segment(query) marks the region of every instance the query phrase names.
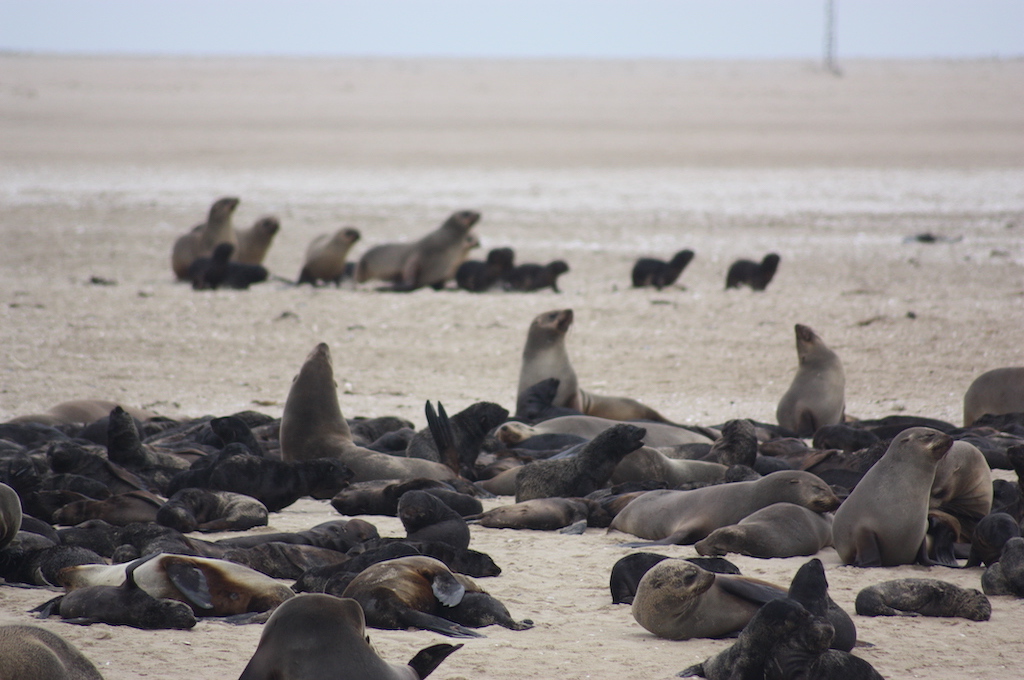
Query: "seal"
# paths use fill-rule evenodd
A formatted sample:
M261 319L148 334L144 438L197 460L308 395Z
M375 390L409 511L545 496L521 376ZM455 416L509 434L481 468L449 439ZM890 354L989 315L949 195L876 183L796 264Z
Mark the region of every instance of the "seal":
M937 463L952 446L953 438L931 428L909 428L896 437L880 460L871 467L836 512L833 522L833 543L843 563L858 566L895 566L917 562L929 564L925 540L930 493Z
M644 446L624 457L616 467L610 480L612 484L620 484L626 482L636 482L653 481L664 482L668 488L678 488L688 484L709 484L723 481L729 469L724 465L710 461L674 459L666 456L657 449L648 446Z
M237 237L233 227L232 216L239 203L239 199L234 197L226 197L217 200L210 208L207 220L176 240L172 248L171 267L178 280L188 280L189 267L198 258L211 256L215 247L221 243L229 243L233 246L237 246Z
M231 531L243 531L256 526L266 526L268 521L268 511L266 506L254 498L246 495L223 491L213 491L204 489L187 488L177 491L156 513L156 523L176 529L184 533L195 531L208 532Z
M407 532L407 541L435 541L447 543L457 548L467 549L470 542L470 532L465 519L441 500L427 491L412 490L402 494L398 501L397 515Z
M798 602L814 615L827 619L834 629L834 637L829 645L833 649L849 652L855 646L857 637L856 627L852 619L828 594L828 583L821 560L814 558L800 567L792 579L789 589L789 597Z
M849 653L834 648L834 630L830 622L819 616L812 616L810 621L785 635L774 645L763 669L763 677L775 680L796 680L800 678L827 678L831 680L883 680L882 676L866 661Z
M989 595L1009 595L1024 599L1024 538L1014 537L1007 540L1004 546L998 562L988 567L982 576L982 586L985 593Z
M641 447L645 429L624 423L620 423L606 430L589 442L574 456L562 459L537 461L520 468L516 478L516 502L539 498L562 497L582 497L605 485L610 479L615 468L626 455Z
M588 519L592 508L592 502L577 498L540 498L509 505L497 507L480 514L466 518L472 522L488 528L526 529L544 531L553 531Z
M715 529L737 523L760 509L779 502L793 503L817 512L829 512L839 506L839 500L827 485L815 475L802 471L791 470L774 472L754 481L733 482L684 491L668 490L649 491L627 505L613 520L611 528L662 544L692 544L706 537Z
M454 213L437 229L413 243L391 243L375 246L364 253L356 266L355 279L358 284L373 279L378 279L394 283L396 290L410 291L426 286L442 285L454 275L466 252L466 237L469 231L480 219L480 213L466 210Z
M935 579L903 578L874 584L859 591L855 601L856 613L863 616L909 616L917 615L941 617L958 617L978 621L987 621L991 615L991 603L983 593L975 589L965 589L950 583Z
M352 247L361 237L360 231L352 227L344 227L331 234L323 234L314 238L307 248L304 262L298 277L298 285L308 283L315 286L318 282L333 283L338 287L345 276L347 256Z
M670 558L659 554L644 552L635 552L620 559L613 565L609 580L609 586L613 604L632 604L638 584L645 574L655 565ZM724 558L695 557L686 560L708 571L716 573L740 575L740 569Z
M214 290L222 287L243 290L248 289L250 285L266 281L269 275L268 270L259 264L244 264L230 261L236 247L229 243L220 243L215 247L211 256L197 258L189 265L187 277L192 283L193 290Z
M66 526L74 526L88 520L100 519L117 526L124 526L137 522L154 522L159 509L164 502L154 494L143 491L132 491L122 494L118 494L101 501L89 499L75 501L65 505L55 512L51 518L51 523Z
M496 624L514 630L522 630L532 627L532 621L515 622L501 603L484 591L469 577L453 573L441 561L425 556L410 556L383 561L369 566L353 579L343 592L342 597L352 597L363 607L368 626L385 629L420 628L455 637L482 637L470 628Z
M659 291L664 288L673 285L694 257L693 251L686 249L677 252L671 260L667 262L653 258L639 258L635 263L631 273L633 287L642 287L653 286Z
M601 396L588 393L579 388L577 377L569 358L565 342L566 335L573 322L574 316L572 308L545 312L535 317L530 326L523 352L517 392L517 412L526 409L519 401L527 390L542 380L555 377L560 381L553 405L557 407L567 407L588 415L618 420L646 420L664 423L670 422L654 410L630 398Z
M432 461L410 458L400 458L372 451L355 445L349 427L340 410L329 346L321 342L310 353L293 382L286 400L280 426L280 442L282 458L286 461L308 460L321 457L338 458L355 474L351 481L357 482L381 479L408 479L423 478L444 480L453 478L457 475L446 466Z
M37 626L21 625L0 625L0 656L4 661L4 671L9 677L21 680L103 680L102 676L93 663L75 647L58 635Z
M11 424L38 423L52 426L63 425L84 425L96 422L108 416L112 409L118 406L117 402L98 399L81 399L62 402L48 409L47 413L19 416L7 422ZM124 410L137 420L144 421L157 417L157 413L143 409L125 406Z
M514 446L539 435L571 435L590 439L622 421L603 417L580 415L567 415L549 419L532 426L513 421L502 424L494 432L495 437L507 446ZM641 424L645 427L644 445L655 448L672 447L688 444L711 444L712 440L707 436L682 427L663 423L645 422Z
M271 616L265 625L255 652L238 680L309 680L315 678L344 678L348 680L419 680L426 677L462 645L437 644L423 649L406 665L385 662L371 646L365 630L365 619L362 609L355 600L319 594L302 594L281 605Z
M14 540L22 525L22 509L19 494L8 485L0 483L0 549L4 548Z
M995 512L988 515L978 522L975 528L971 543L971 548L966 567L974 567L983 565L987 567L999 561L1001 554L1006 542L1021 535L1020 527L1017 520L1009 514L1002 512Z
M510 248L499 248L490 250L485 262L472 260L463 262L456 271L455 279L458 288L472 292L484 292L496 286L499 282L503 281L514 265L514 251Z
M798 367L796 376L778 404L776 415L779 425L795 433L800 437L811 437L817 429L825 425L834 425L843 421L845 406L845 375L840 359L811 328L797 323L795 327Z
M726 289L735 288L746 285L756 291L763 291L774 277L780 261L780 256L774 253L769 253L758 263L743 259L735 261L729 268L726 279Z
M505 277L505 286L507 291L532 292L549 287L556 293L560 292L557 283L558 277L570 270L568 264L562 260L556 260L544 265L529 263L514 267Z
M451 430L451 444L454 448L447 451L447 458L443 457L434 436L429 427L416 433L409 442L404 453L407 457L428 460L443 463L455 472L460 473L468 479L474 478L474 467L482 445L488 433L497 426L505 421L508 416L508 411L499 405L491 402L477 402L449 418L439 402L439 412L444 415L435 425L446 427L440 420L447 420ZM424 406L429 425L432 418L437 417L429 400Z
M262 265L274 237L280 229L280 222L275 216L264 216L257 220L249 229L237 230L236 234L237 240L237 246L234 259L236 263L254 265Z
M937 464L930 495L930 510L943 512L953 516L961 526L956 542L970 542L977 523L991 512L994 496L991 470L985 457L977 447L965 441L955 441L950 449Z
M753 513L736 524L719 528L694 545L700 555L723 555L732 552L759 558L791 557L813 555L832 543L830 517L791 503L775 503Z
M995 415L1024 412L1024 367L1004 367L990 370L977 377L969 386L964 397L964 426L969 427L986 414Z
M640 581L631 608L634 619L644 628L658 637L674 640L722 637L743 629L763 604L787 595L785 589L767 582L740 576L716 574L681 559L667 559L653 566Z

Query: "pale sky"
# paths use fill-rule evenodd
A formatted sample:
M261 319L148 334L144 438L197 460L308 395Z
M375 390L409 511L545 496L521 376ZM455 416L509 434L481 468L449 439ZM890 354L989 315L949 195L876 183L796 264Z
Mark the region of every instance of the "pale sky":
M95 53L478 57L717 58L819 58L823 52L825 0L335 0L0 0L0 51ZM1024 0L835 0L838 56L842 58L1017 57L1024 55Z

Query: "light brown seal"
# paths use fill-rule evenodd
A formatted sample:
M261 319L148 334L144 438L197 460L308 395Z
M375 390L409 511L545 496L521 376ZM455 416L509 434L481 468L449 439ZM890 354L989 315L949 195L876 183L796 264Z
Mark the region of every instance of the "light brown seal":
M993 499L993 488L991 470L982 452L972 444L966 441L959 440L954 442L945 456L938 462L930 494L930 509L945 512L956 518L960 526L960 534L956 542L970 543L978 522L992 511Z
M684 640L694 638L718 638L743 629L764 603L786 596L787 590L777 585L751 578L712 573L682 559L666 559L653 566L641 579L631 607L632 616L645 629L657 636L673 640Z
M345 274L347 256L352 247L361 237L360 231L352 227L345 227L337 230L334 234L322 234L313 239L307 248L304 263L298 278L298 284L309 283L315 285L321 281L327 283L332 282L338 287Z
M188 280L188 268L198 258L211 256L215 247L221 243L229 243L237 247L237 237L233 227L232 216L239 203L239 199L234 197L227 197L217 200L211 207L206 221L177 239L173 246L171 260L172 269L178 280Z
M265 625L256 650L238 680L419 680L426 677L449 655L463 645L436 644L423 649L407 664L388 663L381 659L371 645L366 634L364 612L356 600L320 594L302 594L281 605L271 616Z
M480 213L466 210L454 213L440 227L413 243L389 243L375 246L362 255L356 268L355 279L359 283L374 279L392 282L397 290L412 290L425 286L441 286L452 277L464 258L467 232L480 220Z
M1 625L0 630L0 657L3 661L3 677L21 680L103 680L99 671L79 650L58 635L37 626L21 625Z
M586 415L618 420L646 420L663 423L671 423L656 411L630 398L594 395L579 388L578 380L569 358L565 340L574 318L573 309L564 309L545 312L535 317L530 326L523 352L517 394L517 413L525 410L519 402L530 388L543 380L557 377L559 384L552 406L572 408Z
M779 425L803 437L811 437L817 429L825 425L837 424L843 422L845 407L845 375L840 359L811 328L797 323L795 330L798 359L798 370L789 388L778 404L776 415Z
M237 230L236 236L237 240L237 247L234 253L234 262L242 264L258 265L262 264L276 234L280 228L280 221L275 216L264 216L257 220L249 229Z
M1004 367L990 370L977 377L968 388L964 397L964 426L968 427L985 414L1000 414L1024 412L1024 367Z
M22 521L22 511L20 498L17 492L8 485L0 483L0 549L4 548L13 541L20 529Z
M59 403L52 407L42 414L27 415L19 416L8 422L15 423L38 423L52 426L70 424L82 425L92 423L105 417L119 404L113 401L98 399L78 399ZM128 406L121 406L125 411L138 420L143 421L159 416L155 412Z
M934 429L917 427L905 430L894 439L884 455L870 468L836 512L833 522L833 543L844 564L866 567L873 566L895 566L917 562L929 564L925 542L930 495L937 463L952 446L952 438Z
M310 460L316 458L335 458L341 460L354 474L351 481L356 482L380 479L452 479L457 475L445 465L431 461L413 458L401 458L359 447L353 442L350 428L340 409L329 347L326 343L320 343L311 351L292 384L286 401L280 426L280 442L282 457L285 461Z
M591 415L567 415L546 420L532 426L515 421L504 423L495 430L495 437L508 446L513 446L533 436L544 434L570 434L590 439L622 421ZM645 423L643 425L647 433L644 437L644 445L651 447L670 447L696 443L711 444L712 440L707 436L679 426L662 423Z
M779 558L813 555L832 543L831 528L831 517L791 503L775 503L753 513L736 524L719 528L694 545L699 554L715 556L736 553L759 558Z
M685 491L669 490L649 491L627 505L612 522L611 528L664 544L692 544L706 537L715 529L737 523L757 510L779 502L790 502L818 512L833 511L839 504L839 499L821 479L808 472L790 470L774 472L754 481L727 483Z

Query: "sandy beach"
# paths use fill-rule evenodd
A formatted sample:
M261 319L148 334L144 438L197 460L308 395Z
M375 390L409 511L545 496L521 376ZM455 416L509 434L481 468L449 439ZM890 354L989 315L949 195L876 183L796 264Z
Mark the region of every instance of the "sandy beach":
M484 399L512 409L526 327L537 313L564 307L576 311L568 347L582 386L596 393L634 396L677 422L715 426L738 416L774 423L776 405L796 370L793 324L812 326L845 363L847 414L862 419L909 413L961 424L963 391L985 369L1024 364L1024 61L848 62L840 79L804 62L538 61L436 61L297 59L76 58L4 54L0 64L0 422L76 398L105 398L175 417L226 415L249 408L279 417L292 378L315 343L330 344L345 416L400 415L423 427L423 401L440 400L451 413ZM436 679L666 678L731 644L717 639L670 642L644 632L624 605L611 605L606 582L628 536L590 528L583 536L474 527L471 548L491 554L504 573L480 583L536 628L518 633L492 626L439 666ZM362 232L354 257L380 242L416 239L459 209L479 210L480 260L490 248L511 246L519 262L568 261L558 293L377 292L374 286L310 289L275 280L246 291L197 292L173 280L169 260L173 240L202 220L215 198L239 196L236 228L275 214L282 225L265 264L277 277L295 279L310 239L350 224ZM855 650L887 678L1008 678L1018 675L1024 656L1019 630L1024 602L994 597L992 620L853 617L866 647ZM203 621L191 631L152 631L38 621L78 645L108 678L237 678L254 650L262 627ZM850 612L861 587L895 577L928 576L979 589L981 571L914 567L866 570L843 567L832 548L821 551L834 599ZM684 247L697 254L676 286L660 291L630 288L630 267L640 255L665 259ZM724 290L725 272L736 258L758 259L771 250L782 255L778 275L766 291ZM384 658L403 662L441 637L424 631L369 631ZM328 503L305 499L271 518L269 530L299 530L339 516ZM0 621L33 622L28 611L54 593L0 586ZM785 585L805 559L739 559L742 573ZM367 517L383 535L403 535L395 518ZM695 556L693 546L668 546L663 555ZM941 238L935 244L906 239L925 232Z

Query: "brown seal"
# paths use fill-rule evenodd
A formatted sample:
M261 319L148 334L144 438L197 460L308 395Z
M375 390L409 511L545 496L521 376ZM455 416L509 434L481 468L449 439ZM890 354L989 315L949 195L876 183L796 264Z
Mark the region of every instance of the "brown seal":
M322 234L313 239L307 248L304 263L298 278L297 284L309 283L316 286L318 282L333 283L338 287L345 275L347 256L352 247L361 237L360 231L352 227L344 227L331 234Z
M239 198L227 197L217 200L211 207L206 222L196 226L191 231L177 239L173 246L171 260L172 269L178 280L188 280L188 270L193 261L201 257L210 257L218 244L227 242L237 247L237 237L233 227L232 216L239 203Z
M572 309L548 311L535 317L530 326L523 352L517 394L517 412L523 411L518 402L528 389L544 379L557 378L559 383L553 405L557 407L566 407L574 409L584 414L617 420L647 420L664 423L670 422L654 410L630 398L601 396L588 393L579 388L577 377L570 361L565 342L566 335L573 322L574 314Z
M664 544L692 544L706 537L717 528L734 524L758 510L774 503L791 502L821 513L833 510L839 505L839 499L821 479L810 473L791 470L774 472L754 481L734 482L684 491L666 490L649 491L627 505L612 522L611 528Z
M286 401L280 426L280 442L282 457L285 461L309 460L322 457L339 459L354 473L353 482L381 479L452 479L457 475L445 465L431 461L412 458L401 458L365 449L354 444L349 426L340 409L329 347L326 343L320 343L311 351L292 384Z
M753 513L736 524L719 528L694 545L700 555L723 555L732 552L759 558L789 557L813 555L831 544L831 517L791 503L775 503Z
M903 578L875 584L862 589L856 597L855 605L857 614L863 616L897 616L916 615L944 617L961 617L976 621L987 621L991 615L991 604L983 593L975 589L967 589L937 579Z
M723 481L728 470L727 466L710 461L677 459L669 458L655 448L644 446L624 457L616 467L610 480L613 485L628 482L658 481L663 482L670 488L676 488L685 484L698 483L717 483Z
M566 415L543 421L532 426L513 421L500 425L495 432L495 437L508 446L520 443L531 437L546 434L576 435L587 439L591 439L621 421L602 417L586 415ZM711 444L712 440L704 435L685 428L663 423L645 423L643 425L647 433L644 438L644 445L652 447L671 447L687 444Z
M52 426L68 424L82 425L92 423L108 416L113 409L120 404L113 401L98 399L81 399L62 402L55 405L42 414L19 416L7 422L14 423L38 423ZM127 406L121 407L137 420L143 421L159 416L155 412Z
M666 559L653 566L640 580L631 608L634 619L647 630L660 637L673 640L721 637L743 629L764 603L787 595L787 591L777 585L751 578L713 573L683 559Z
M952 446L952 438L934 429L921 427L907 429L896 437L880 460L870 468L836 512L833 522L833 542L843 563L858 566L895 566L919 562L929 564L925 542L930 495L937 464Z
M986 414L1000 414L1024 412L1024 367L1007 367L990 370L977 377L968 388L964 397L964 426L968 427Z
M4 676L21 680L103 680L99 671L79 650L58 635L37 626L21 625L0 625L0 657L3 661Z
M438 644L422 649L407 665L384 662L372 647L366 634L363 610L355 600L320 594L302 594L281 605L271 616L265 625L255 652L238 680L310 680L314 678L344 678L348 680L419 680L426 677L461 645Z
M592 502L578 498L540 498L498 507L467 519L482 526L492 528L527 529L545 531L553 531L587 519L592 507Z
M237 230L237 248L234 254L234 261L241 264L260 265L262 264L271 245L274 237L280 229L280 222L275 216L264 216L257 220L250 229Z
M969 543L978 522L992 511L993 499L993 488L991 470L984 455L977 447L966 441L959 440L954 442L945 456L938 462L930 495L930 509L947 513L955 517L961 527L956 542Z
M8 485L0 483L0 549L4 548L13 541L20 529L23 515L20 498L17 492Z
M459 211L450 216L440 227L413 243L389 243L376 246L368 250L360 259L356 268L355 279L359 283L374 279L392 282L397 290L412 290L425 286L441 286L454 275L458 267L465 260L467 232L480 220L480 213L473 211Z
M795 328L798 363L797 372L789 388L778 404L776 415L779 425L803 437L811 437L817 429L825 425L837 424L843 421L845 406L845 375L840 359L811 328L797 323Z

